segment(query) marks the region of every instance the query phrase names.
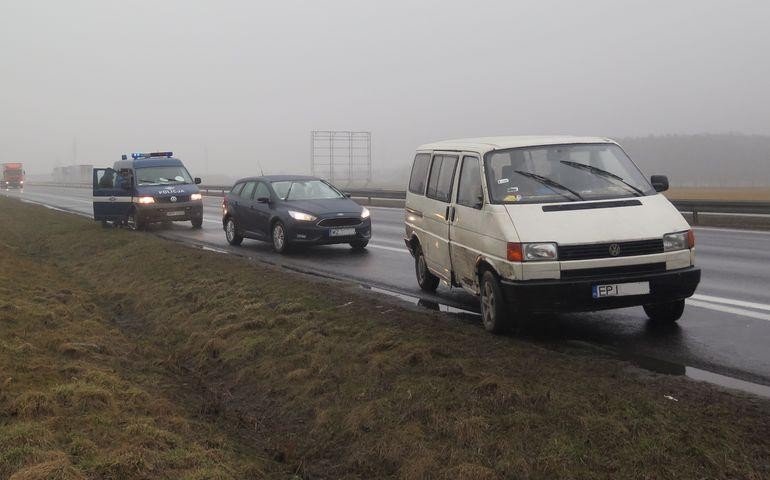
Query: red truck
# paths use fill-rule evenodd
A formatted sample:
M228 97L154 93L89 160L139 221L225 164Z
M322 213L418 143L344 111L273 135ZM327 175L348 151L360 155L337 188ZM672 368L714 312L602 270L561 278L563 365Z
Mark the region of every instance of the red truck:
M4 163L2 166L2 177L0 177L0 188L23 188L25 171L24 172L22 163Z

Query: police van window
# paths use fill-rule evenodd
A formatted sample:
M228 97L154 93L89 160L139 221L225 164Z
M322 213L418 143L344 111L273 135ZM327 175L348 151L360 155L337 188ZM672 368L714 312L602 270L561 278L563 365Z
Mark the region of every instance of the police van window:
M249 199L251 198L255 188L256 184L256 182L247 182L240 195L240 197L244 198L245 199Z
M261 182L259 182L256 187L255 193L254 195L254 199L265 197L268 198L270 197L270 193L269 189L265 183Z
M245 184L246 183L238 183L231 189L230 193L237 196L238 195L239 195Z
M450 201L455 168L458 160L458 156L440 155L436 155L434 158L428 183L427 194L428 197L447 203Z
M115 177L116 173L114 169L108 168L106 169L97 171L97 185L99 189L110 189L114 188Z
M140 186L155 186L164 185L187 184L193 183L193 180L185 168L181 166L161 166L157 167L141 167L136 169L137 184Z
M420 153L415 156L409 184L409 191L416 194L424 195L425 191L425 186L427 179L428 168L430 164L430 154L426 153Z
M481 179L479 162L478 158L470 156L464 156L458 185L457 204L473 208L479 208L480 204L480 198L482 194Z

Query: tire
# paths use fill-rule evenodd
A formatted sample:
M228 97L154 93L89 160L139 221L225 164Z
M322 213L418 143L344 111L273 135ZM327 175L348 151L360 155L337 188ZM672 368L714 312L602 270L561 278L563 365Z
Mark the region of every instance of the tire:
M192 228L195 229L202 229L203 219L202 217L200 218L191 220Z
M105 220L102 220L101 222L101 226L104 228L111 228L112 226L112 224L111 224Z
M288 252L290 246L287 237L286 229L283 223L279 220L272 225L271 234L273 249L276 253L282 254Z
M126 219L126 224L128 228L134 231L140 231L146 229L146 223L138 215L136 210L132 210L129 214Z
M415 247L415 271L418 284L423 291L431 293L436 291L439 284L440 279L429 271L421 248L419 245Z
M501 334L510 330L511 326L510 312L502 293L497 276L492 272L486 269L481 276L480 289L480 297L482 321L485 329L490 332L497 334Z
M368 240L359 240L355 241L349 243L350 247L354 250L357 251L361 251L365 250L365 249L368 244Z
M649 304L643 306L645 312L652 323L662 325L672 324L678 321L681 317L683 313L685 305L685 300L681 299L676 301L658 304Z
M231 245L236 246L242 245L243 237L238 234L238 230L235 221L232 217L228 217L225 226L225 234L227 242Z

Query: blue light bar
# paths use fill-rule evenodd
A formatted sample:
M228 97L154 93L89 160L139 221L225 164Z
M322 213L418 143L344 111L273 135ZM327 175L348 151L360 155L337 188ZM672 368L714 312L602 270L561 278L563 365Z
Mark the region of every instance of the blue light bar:
M131 155L133 159L149 158L156 157L172 157L174 152L153 152L151 153L132 153Z

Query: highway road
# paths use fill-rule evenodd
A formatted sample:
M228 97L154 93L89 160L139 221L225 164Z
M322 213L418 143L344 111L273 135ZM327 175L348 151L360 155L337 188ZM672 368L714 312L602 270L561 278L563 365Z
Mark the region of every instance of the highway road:
M548 346L568 345L589 343L611 351L648 368L683 373L687 366L763 385L770 386L770 232L696 228L697 246L697 262L703 269L702 282L695 296L689 300L683 318L674 327L662 329L649 326L641 307L593 313L568 314L536 318L515 335ZM440 288L436 296L425 295L418 288L414 276L412 259L403 245L403 209L372 207L373 238L366 252L357 253L344 246L315 247L283 256L273 253L268 244L246 239L240 248L227 245L221 225L221 198L205 197L203 230L193 230L187 222L167 227L153 226L150 231L161 236L222 251L258 259L302 271L356 281L362 284L424 300L467 310L479 311L476 299L459 289ZM89 189L27 186L23 192L11 190L3 194L91 216L92 208Z

